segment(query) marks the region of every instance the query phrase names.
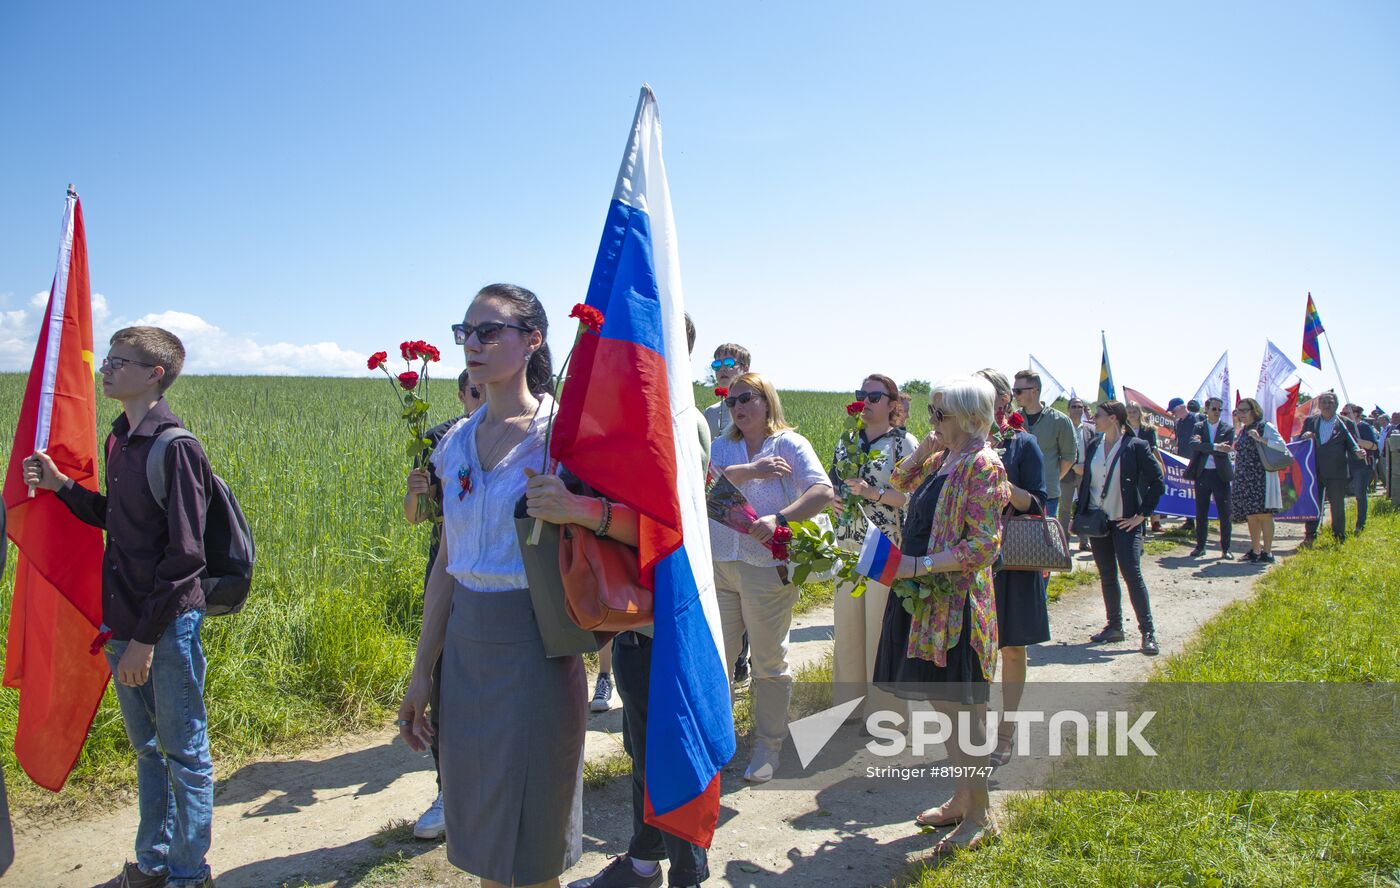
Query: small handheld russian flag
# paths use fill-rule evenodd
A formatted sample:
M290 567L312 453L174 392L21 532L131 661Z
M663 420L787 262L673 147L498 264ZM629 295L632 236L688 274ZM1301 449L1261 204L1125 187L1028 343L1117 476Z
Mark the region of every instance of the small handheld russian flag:
M889 538L882 533L872 522L868 522L856 569L859 573L875 582L889 587L895 581L902 554Z

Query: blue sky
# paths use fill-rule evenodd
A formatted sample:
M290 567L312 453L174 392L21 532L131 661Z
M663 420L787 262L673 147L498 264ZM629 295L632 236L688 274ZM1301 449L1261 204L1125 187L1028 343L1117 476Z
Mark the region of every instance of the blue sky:
M551 308L564 344L569 306L582 299L640 83L651 82L660 100L686 292L700 333L695 376L718 341L741 341L785 388L851 389L870 371L931 379L993 365L1013 372L1032 351L1067 385L1092 392L1105 328L1116 379L1161 400L1193 391L1227 347L1237 388L1252 395L1266 336L1297 357L1306 291L1313 292L1354 400L1400 409L1393 341L1400 315L1400 5L1382 2L1110 4L654 4L627 14L584 4L109 4L5 4L0 29L0 369L26 368L41 311L31 301L51 280L65 183L82 193L102 331L133 320L165 322L189 339L192 372L359 372L364 354L415 337L450 346L449 329L479 285L503 279L534 288ZM1302 370L1313 391L1337 381L1324 347L1324 372Z

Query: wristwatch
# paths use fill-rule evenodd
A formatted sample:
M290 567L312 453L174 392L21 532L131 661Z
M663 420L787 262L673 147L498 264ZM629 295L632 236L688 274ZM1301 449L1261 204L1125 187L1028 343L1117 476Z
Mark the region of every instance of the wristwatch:
M775 513L775 519L778 525L784 527L789 527L789 520L781 513Z

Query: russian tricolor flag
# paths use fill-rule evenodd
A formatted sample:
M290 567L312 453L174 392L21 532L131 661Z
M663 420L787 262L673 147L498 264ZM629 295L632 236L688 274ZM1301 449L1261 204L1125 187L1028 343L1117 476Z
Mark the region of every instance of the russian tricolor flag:
M901 561L901 551L872 523L868 521L865 537L858 557L857 572L884 586L890 586L895 581L897 571Z
M708 848L719 817L719 771L736 752L730 698L711 563L698 413L693 398L675 226L662 156L662 137L655 96L643 86L585 301L605 315L599 336L580 336L561 397L552 440L552 455L597 491L636 510L641 517L639 555L643 578L654 587L655 623L648 716L646 768L647 822Z

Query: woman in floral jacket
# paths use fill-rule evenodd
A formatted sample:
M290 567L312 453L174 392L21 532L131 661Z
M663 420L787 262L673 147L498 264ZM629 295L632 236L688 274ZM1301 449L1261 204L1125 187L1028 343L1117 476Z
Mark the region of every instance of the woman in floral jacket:
M899 546L908 496L890 485L892 470L916 450L917 440L900 426L906 415L896 383L889 377L875 373L865 378L855 396L860 405L861 429L838 438L829 475L833 487L845 501L837 507L835 531L837 545L848 553L860 552L868 521ZM889 589L871 579L861 597L852 596L853 586L839 582L835 590L832 677L834 706L864 695L864 714L894 709L898 703L888 695L868 690Z
M916 817L919 826L957 826L935 846L935 854L979 846L997 831L990 815L986 777L969 774L988 765L988 754L974 755L968 750L985 746L986 705L996 666L998 639L992 566L1000 549L1000 516L1011 495L1003 463L986 439L994 420L995 389L984 378L966 377L939 384L931 391L929 411L933 431L892 475L894 486L910 494L898 580L888 601L874 672L876 685L907 699L927 699L957 726L959 712L970 710L968 736L953 736L948 745L951 764L964 769L951 800Z

